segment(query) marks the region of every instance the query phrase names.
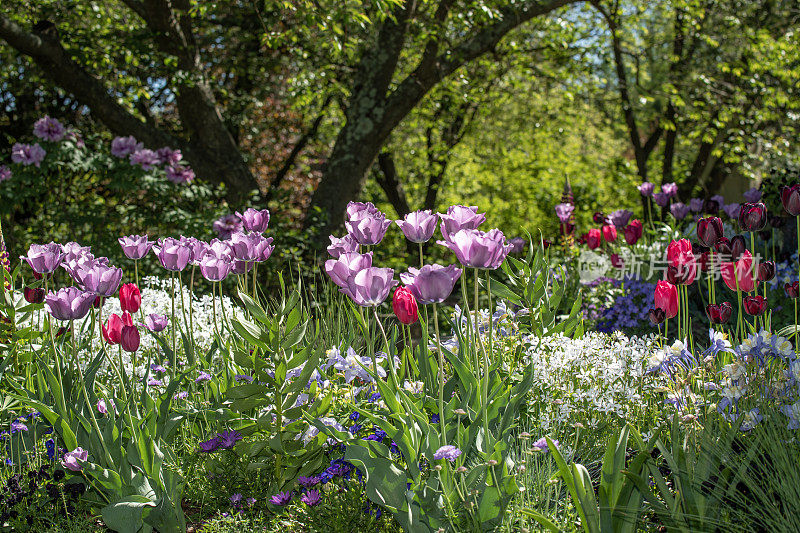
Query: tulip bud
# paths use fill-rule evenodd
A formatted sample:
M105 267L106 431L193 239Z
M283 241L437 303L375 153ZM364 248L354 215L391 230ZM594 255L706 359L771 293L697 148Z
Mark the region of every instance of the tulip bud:
M723 302L719 304L710 304L706 306L706 313L710 321L714 324L724 324L729 320L732 313L732 305L728 302Z
M789 187L783 187L781 191L781 201L786 211L792 216L796 216L800 215L800 183Z
M139 309L141 305L141 296L139 288L134 283L129 283L121 286L119 292L120 304L122 310L132 313L136 313Z
M45 298L45 290L42 288L37 288L25 287L23 292L25 300L29 303L34 304L39 304L44 302Z
M618 269L622 269L624 266L624 262L622 258L617 254L611 254L610 256L610 260L613 267Z
M746 250L746 242L744 236L740 235L735 235L730 241L730 251L731 261L735 262L739 260Z
M761 314L765 312L767 308L768 304L767 300L763 296L759 295L749 295L744 297L743 302L745 311L749 314L756 316Z
M678 312L678 298L677 287L668 281L662 280L657 283L654 294L655 307L663 310L667 318L672 318L676 316Z
M395 314L401 323L408 325L414 323L418 320L418 306L416 300L410 290L404 287L400 287L395 290L392 303L392 307Z
M697 233L699 242L708 248L715 246L723 235L723 225L721 219L718 217L707 217L699 221L697 225Z
M741 205L739 215L739 224L743 231L759 231L765 227L767 219L767 210L766 205L760 202L758 203L745 203Z
M138 329L134 326L126 325L122 327L120 345L125 352L133 353L138 350L140 343L140 337Z
M800 295L800 282L796 281L792 283L784 283L784 287L787 297L794 299L798 298Z
M637 219L630 222L624 229L624 235L626 242L630 245L636 244L641 237L643 233L643 226L641 222Z

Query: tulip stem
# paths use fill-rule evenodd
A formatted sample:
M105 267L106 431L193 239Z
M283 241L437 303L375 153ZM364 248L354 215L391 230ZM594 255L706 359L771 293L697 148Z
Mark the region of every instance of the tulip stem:
M794 326L795 348L795 352L798 353L798 311L797 298L793 298L794 306L795 328Z
M464 308L462 311L462 317L466 316L467 328L467 334L466 338L470 345L470 362L473 366L476 376L478 373L479 365L477 357L477 351L474 345L474 341L472 333L472 325L470 319L470 314L468 296L466 281L466 275L461 275L462 296L464 304ZM436 321L436 307L434 307L434 318ZM459 317L460 322L461 317Z
M388 338L382 325L377 310L377 305L373 309L376 322L385 342L387 362L390 369L390 374L395 390L398 388L398 381L394 361L394 357L391 353ZM379 378L376 374L376 380Z
M489 335L489 354L493 355L493 314L491 293L490 276L490 272L487 268L486 273L486 278L488 302L488 321ZM484 429L488 436L488 391L489 377L488 356L484 348L484 385L483 390L484 396L483 400L484 410Z
M438 397L439 403L439 412L441 433L440 442L440 446L445 445L447 440L444 412L444 359L440 341L437 304L434 301L433 306L434 321L436 337L438 357L439 375L439 393Z
M174 271L171 271L171 300L172 320L171 324L172 334L172 358L171 363L173 373L176 371L176 332L175 309L175 275Z
M419 244L418 242L419 249L420 267L421 269L424 265L423 256L423 243L421 242Z

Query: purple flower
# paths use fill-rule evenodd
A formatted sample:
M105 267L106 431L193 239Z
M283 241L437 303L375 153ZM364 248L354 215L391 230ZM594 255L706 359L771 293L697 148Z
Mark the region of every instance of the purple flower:
M160 240L158 244L153 246L153 250L164 268L171 271L183 271L193 258L193 253L191 245L184 241L170 237Z
M341 238L338 238L332 235L328 237L331 241L331 243L327 248L328 253L335 259L339 257L342 253L355 252L358 250L358 244L351 235L348 234Z
M255 380L254 379L253 377L245 374L237 374L234 379L238 382L246 382L251 383Z
M106 265L98 261L91 261L93 262L80 264L73 270L73 278L79 286L88 292L101 296L108 297L113 295L117 292L123 273L122 269Z
M166 167L165 173L168 180L174 183L179 184L191 183L195 179L195 174L192 168L185 165L173 164Z
M159 373L166 373L166 369L162 365L154 363L150 365L150 369L154 372Z
M514 237L508 241L511 246L512 246L511 253L520 254L524 252L527 242L524 238L520 237Z
M435 231L438 220L438 215L434 214L429 210L422 211L420 210L405 215L404 219L395 221L407 239L414 243L422 243L428 241L432 236Z
M163 165L169 165L178 164L182 159L182 154L180 150L174 150L168 147L163 147L156 150L156 155L158 159L158 164Z
M465 266L482 269L495 269L499 267L511 250L511 246L506 244L503 233L497 228L485 233L479 230L469 229L462 229L453 234L451 239L437 242L446 246L454 252L458 260Z
M560 203L555 206L555 211L558 218L561 223L568 223L573 213L575 206L571 204L567 203Z
M453 265L445 267L438 264L424 265L421 269L409 268L408 272L400 274L400 279L409 290L419 303L425 304L438 303L445 301L452 291L455 283L462 274L462 270Z
M725 198L721 195L718 194L711 197L710 200L717 203L717 204L721 209L725 204L724 199Z
M76 472L82 471L83 463L88 460L88 452L81 447L77 447L72 451L65 453L61 462L62 466L66 469Z
M470 206L456 205L449 207L447 213L439 215L442 221L441 230L443 236L445 240L449 240L451 236L461 229L477 229L485 220L485 214L477 214L477 206Z
M671 198L676 196L678 192L678 185L673 182L669 183L662 184L661 189L662 192Z
M180 391L173 396L173 399L178 400L184 399L188 398L188 392L186 391Z
M218 235L220 239L227 239L235 232L241 231L242 227L242 223L240 218L234 214L229 214L221 217L213 223L213 229Z
M380 214L380 212L372 202L351 202L348 203L346 210L346 216L347 220L351 220L362 217L367 214L372 215Z
M91 248L88 246L82 246L76 242L69 242L60 246L63 253L63 262L72 262L83 256L91 255Z
M313 476L309 477L301 476L297 478L298 484L307 489L308 489L320 483L320 479L319 476Z
M291 501L292 497L292 491L286 491L284 492L280 492L270 498L270 503L280 506L285 506Z
M208 372L204 371L200 371L198 376L195 380L195 383L201 383L211 381L212 377Z
M695 213L702 212L704 205L704 200L700 198L691 198L689 204L690 210Z
M390 268L384 268L370 267L359 271L348 280L348 286L339 290L352 298L354 302L361 306L368 307L380 305L387 297L390 291L398 283L393 279L394 271Z
M215 451L220 448L220 443L218 437L214 437L206 441L203 441L198 444L200 451L204 453L211 453Z
M152 377L149 377L147 381L147 385L153 387L160 387L164 386L162 381Z
M149 149L140 149L129 155L129 160L132 165L137 166L135 165L141 166L142 170L148 171L156 168L159 163L159 159L155 152Z
M654 191L655 185L650 182L644 182L636 187L638 189L642 196L647 197L652 195Z
M28 427L22 422L18 420L15 420L11 422L10 427L10 432L13 434L22 431L28 431Z
M45 297L45 307L50 314L58 320L65 321L80 319L85 317L88 313L95 299L95 295L91 293L82 291L76 287L65 287L56 292L50 291Z
M31 244L28 251L27 256L21 256L20 259L25 260L36 273L43 274L48 274L54 272L62 262L64 254L61 246L51 241L50 243L41 245L37 244Z
M263 233L267 230L270 219L269 209L259 210L249 208L243 213L236 212L236 215L241 219L243 227L245 231Z
M623 209L619 209L621 210L616 210L610 213L609 219L613 225L617 228L624 228L628 223L630 219L634 212Z
M310 490L301 497L301 502L306 504L312 507L318 505L321 500L320 493L316 490Z
M690 208L685 204L681 202L676 202L670 206L670 211L673 216L678 220L682 220L688 215Z
M385 215L379 211L368 209L363 209L357 212L344 223L349 234L358 244L367 245L375 245L381 242L388 228L391 224L391 220L387 220Z
M4 165L0 165L0 182L6 181L12 177L12 172L8 167Z
M37 137L46 141L55 142L62 140L65 135L66 131L65 127L57 120L46 115L35 122L33 130L33 134Z
M217 438L218 438L220 448L230 449L234 447L237 442L243 439L243 437L238 431L234 430L227 430L218 434Z
M35 165L38 169L46 155L46 151L37 143L31 145L29 144L15 143L12 148L11 158L14 163L21 164L25 166Z
M241 493L235 493L230 497L230 501L232 505L237 506L241 503L243 497Z
M663 192L659 192L652 195L655 202L659 207L665 207L669 202L669 195Z
M145 321L145 325L148 330L154 333L162 332L167 326L169 322L168 318L164 315L160 315L155 313L151 313L146 317Z
M724 212L732 219L738 219L741 207L739 203L728 204L723 206Z
M742 194L744 198L747 203L758 203L762 196L762 192L757 188L752 188Z
M227 256L218 257L209 253L210 254L205 255L200 262L200 270L203 277L207 280L213 282L219 282L227 278L233 267L233 260L231 257Z
M150 242L147 235L131 235L118 238L118 241L126 257L133 260L139 260L145 257L150 251L154 243Z
M433 459L436 460L446 459L450 461L455 461L457 457L461 456L462 451L455 446L451 445L445 445L436 450L433 456Z
M532 444L532 449L540 452L549 453L549 448L545 437L542 437ZM558 440L551 440L557 449L559 448L560 444Z
M355 252L342 253L337 259L327 260L325 264L325 270L335 284L341 288L347 288L350 279L359 271L372 266L372 251L365 254L360 254Z
M254 262L250 262L239 260L234 260L234 264L232 272L237 275L241 275L252 270Z
M238 260L250 262L254 262L262 261L268 258L274 248L271 244L273 240L272 238L266 238L258 232L237 232L232 235L230 239L230 244L234 257Z
M133 136L128 136L126 137L117 137L112 140L111 147L111 154L119 158L125 158L143 148L143 145L136 140Z

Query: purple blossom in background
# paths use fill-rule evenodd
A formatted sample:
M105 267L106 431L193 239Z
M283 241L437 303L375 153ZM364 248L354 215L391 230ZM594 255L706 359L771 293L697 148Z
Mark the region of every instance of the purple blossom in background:
M45 115L45 116L36 121L33 128L33 134L40 139L51 142L59 142L65 137L66 129L58 120Z
M676 202L670 206L670 211L673 216L678 220L683 220L688 214L690 209L687 205L682 202Z
M141 149L129 155L129 160L132 166L140 166L143 170L148 171L157 167L159 163L159 159L155 152L149 149Z
M195 174L192 168L185 165L173 164L166 167L165 173L168 180L177 184L183 184L190 183L195 179Z
M147 235L131 235L118 238L118 241L126 257L133 260L140 260L146 256L150 251L154 243L150 242Z
M511 253L517 254L521 254L524 252L527 242L524 238L520 237L514 237L508 241L511 246L512 246Z
M360 254L356 252L343 253L336 259L330 259L325 262L325 271L334 283L341 288L347 288L350 279L359 271L372 266L372 251L365 254Z
M734 219L738 219L741 207L739 203L730 203L732 204L727 204L723 206L723 210L730 218Z
M671 198L676 196L678 192L678 185L674 183L666 183L661 186L661 191L665 194Z
M270 213L268 209L261 210L257 210L253 208L249 208L242 213L238 212L234 213L240 218L245 231L263 233L267 230L270 219Z
M284 492L280 492L270 498L270 503L280 506L285 506L291 501L293 492L291 491L286 491Z
M760 201L762 197L762 192L757 188L752 188L742 194L747 203L756 203Z
M79 148L85 148L85 142L83 138L80 133L74 130L68 130L65 135L68 141L74 142L75 146Z
M163 382L155 378L151 377L147 379L147 385L153 387L161 387L163 386Z
M230 497L230 501L232 505L237 506L242 502L243 497L241 493L235 493Z
M542 437L536 441L532 445L532 449L540 452L549 453L549 447L545 437ZM552 441L557 450L560 446L559 441L553 439Z
M298 484L303 487L307 489L315 486L321 482L319 476L313 476L309 477L305 476L301 476L297 478Z
M245 374L237 374L235 377L235 381L238 382L244 382L251 383L255 380L254 379L253 377Z
M567 203L560 203L555 206L555 212L561 223L568 223L573 213L575 206L571 204Z
M462 451L455 446L451 445L445 445L436 450L433 456L433 460L438 460L445 459L450 461L454 461L461 455Z
M358 251L358 244L354 238L348 234L341 238L338 238L333 235L329 236L331 243L327 248L328 253L335 259L339 258L340 254Z
M316 490L310 490L301 497L301 502L306 504L312 507L318 505L321 501L320 493Z
M219 449L220 445L219 439L216 436L206 441L203 441L198 444L200 451L204 453L211 453Z
M212 377L208 372L204 371L200 371L199 376L195 379L195 383L201 383L211 381Z
M621 210L616 210L610 213L609 219L616 228L624 228L628 223L634 212L624 209L619 209Z
M700 198L691 198L689 204L690 210L695 213L702 212L704 205L704 200Z
M180 400L188 398L189 393L186 391L180 391L173 396L173 399L178 400Z
M168 147L163 147L156 150L156 155L158 159L158 164L163 165L169 165L178 164L182 159L182 154L180 150L174 150Z
M164 315L160 315L155 313L151 313L146 317L145 321L145 325L148 330L154 333L162 332L167 326L170 320Z
M46 155L46 151L37 143L31 145L29 144L17 143L12 146L11 158L14 163L21 164L25 166L35 165L38 169Z
M150 369L154 372L159 373L166 373L166 368L161 365L154 363L150 365Z
M18 420L15 420L11 422L10 427L10 432L13 434L22 431L28 431L28 427L22 422Z
M661 207L665 207L668 203L669 201L669 197L666 193L662 192L657 193L653 194L653 198L656 204Z
M601 282L609 283L616 287L623 286L623 293L616 297L612 305L605 309L600 310L596 328L600 332L609 333L620 330L628 334L634 334L650 330L649 317L648 315L656 285L642 280L638 277L626 277L621 281L616 279L606 278Z
M12 177L12 172L8 167L4 165L0 165L0 182L6 181Z
M220 239L228 239L233 233L241 231L243 228L241 219L234 214L229 214L221 217L214 222L212 228L218 235Z
M126 137L117 137L112 140L111 147L111 154L119 158L125 158L139 150L143 149L143 144L137 142L137 140L132 136L128 136Z
M644 182L636 187L642 196L650 196L654 193L655 186L652 182Z
M718 194L711 197L710 200L716 202L719 207L722 208L725 204L724 199L725 198L721 195Z
M228 430L218 433L217 437L220 447L226 449L230 449L234 447L237 442L243 439L243 437L238 431L232 430Z
M439 219L437 214L433 214L431 210L426 210L422 211L416 211L405 215L404 219L395 221L400 228L406 238L413 243L422 243L428 241L436 230L436 226Z

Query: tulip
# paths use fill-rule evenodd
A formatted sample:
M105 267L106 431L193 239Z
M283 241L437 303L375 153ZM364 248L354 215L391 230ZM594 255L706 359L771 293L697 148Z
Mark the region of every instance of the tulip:
M111 314L106 323L101 326L101 330L103 338L108 344L113 345L119 344L123 325L122 320L117 314Z
M615 241L617 238L617 231L614 225L609 224L602 227L602 235L604 240L610 243Z
M255 262L251 262L235 259L233 265L232 273L236 275L242 275L252 270Z
M162 266L166 269L174 272L183 271L192 260L193 256L192 247L187 243L171 237L160 240L159 245L154 245L152 249L157 256Z
M134 260L140 260L146 256L150 251L154 244L148 240L147 235L133 235L121 237L118 240L124 254L128 258Z
M418 320L418 308L417 303L412 293L407 289L403 287L398 287L394 293L392 304L393 311L401 323L407 325L414 323Z
M80 447L76 447L73 451L67 452L64 455L61 463L64 468L74 472L80 472L83 467L83 463L88 460L88 452Z
M119 292L120 303L122 311L127 311L131 313L137 313L141 305L141 296L139 288L134 283L129 283L121 286Z
M213 282L220 282L227 278L233 268L233 259L229 256L222 255L221 257L207 253L200 262L200 271L202 276L207 280Z
M264 260L264 254L268 257L274 247L270 246L273 240L272 238L266 238L258 232L237 232L232 235L229 243L235 259L248 262L256 262Z
M750 315L757 316L763 314L766 310L768 306L768 302L764 296L758 295L748 295L743 298L743 301L745 312Z
M189 247L192 253L192 258L189 263L194 266L199 266L200 261L206 253L208 247L208 243L194 237L189 237L181 236L178 240Z
M359 271L372 266L372 252L365 254L360 254L356 252L342 253L337 259L327 260L325 264L325 270L333 282L341 288L347 288L350 279Z
M429 210L423 211L416 211L405 215L403 220L399 220L395 221L407 239L413 243L422 243L427 241L433 236L439 219L438 215L434 214Z
M788 187L783 187L781 190L781 200L785 210L792 216L800 216L800 184L796 184Z
M241 231L243 228L242 222L240 218L234 214L229 214L221 217L213 223L212 227L220 239L228 239L233 233Z
M746 243L744 236L740 235L735 235L730 241L730 253L731 261L736 261L743 255L747 248Z
M666 276L669 282L676 285L689 285L694 281L697 271L697 267L696 263L686 265L682 265L678 267L668 266Z
M655 307L664 311L666 318L672 318L678 315L678 292L676 286L664 280L661 280L657 282L654 294Z
M734 262L725 262L721 264L721 274L726 285L732 290L740 290L744 292L750 292L754 290L756 282L753 270L753 258L749 251L745 251L739 260Z
M642 196L646 197L652 195L654 191L655 185L649 182L644 182L636 187Z
M145 325L148 330L154 333L162 332L167 326L169 321L167 317L163 315L159 315L154 313L150 313L145 320Z
M140 345L140 335L137 327L126 325L122 327L120 345L123 350L130 353L135 353L138 349Z
M327 248L328 253L335 259L339 257L342 253L355 252L358 250L358 244L351 235L348 234L341 238L338 238L332 235L328 237L331 241L331 243Z
M673 197L677 196L678 188L677 184L673 183L665 183L667 184L662 184L661 189L662 193L666 194L669 197Z
M510 253L515 254L521 254L524 252L527 242L524 238L518 237L514 237L508 241L512 248ZM543 240L543 245L545 249L550 245L550 241L546 240Z
M643 225L641 221L637 219L634 219L625 227L624 232L625 241L630 245L635 245L642 236L643 232Z
M600 246L602 234L600 229L594 228L590 229L586 236L586 242L588 247L593 250L596 249Z
M609 219L616 228L623 229L628 223L634 212L623 209L614 211L609 215Z
M60 246L63 253L63 261L66 262L72 261L79 257L91 252L89 251L92 249L88 246L82 246L76 242L69 242Z
M737 203L727 204L727 205L723 206L723 211L727 214L729 218L734 219L738 219L740 215L741 211L741 205Z
M650 322L654 325L660 324L664 322L666 318L666 314L664 310L660 308L653 308L649 310L649 316Z
M746 202L751 203L755 203L760 200L762 196L762 192L757 188L752 188L742 194Z
M555 211L559 221L563 224L569 223L573 213L575 206L569 203L560 203L555 206Z
M462 264L469 267L492 270L498 268L511 250L511 246L506 244L503 233L497 228L485 233L479 230L471 229L462 229L453 234L451 240L444 242L439 240L439 243L451 249Z
M391 220L387 220L384 214L380 212L375 213L365 210L358 213L357 217L346 221L345 225L348 232L358 244L365 245L377 245L382 241L388 228L391 224Z
M445 240L450 240L451 236L460 230L464 229L475 230L485 221L485 214L481 214L477 213L477 206L470 206L457 205L449 207L447 213L439 215L442 222L441 227L441 232Z
M376 215L381 213L371 202L362 203L364 202L354 202L350 201L346 209L346 216L347 220L351 220L360 218L366 214L369 215Z
M206 244L205 248L199 259L202 260L203 257L210 254L217 258L222 259L227 258L233 260L233 252L229 243L225 241L215 238Z
M97 261L87 264L83 264L77 267L73 273L73 277L78 285L85 290L94 294L106 297L112 296L117 292L123 273L122 269L108 266Z
M669 202L669 197L665 192L660 192L653 194L653 198L656 204L660 207L665 207Z
M50 291L45 297L45 307L50 314L58 320L65 321L80 319L85 317L88 313L92 305L95 295L91 293L82 291L76 287L65 287L56 292Z
M797 299L800 295L800 282L796 281L792 283L784 283L784 289L788 298Z
M767 209L764 203L744 203L741 207L739 215L739 223L743 231L759 231L765 227L767 220Z
M456 282L462 274L462 270L453 265L445 267L438 264L424 265L421 269L409 268L408 272L400 274L400 278L404 285L419 302L423 304L442 303L449 297Z
M41 274L49 274L55 271L62 262L64 254L60 245L52 242L43 245L35 244L31 244L29 248L27 256L21 256L20 259L25 260L33 270L35 272Z
M688 215L690 208L685 204L681 202L676 202L670 206L670 212L674 218L678 220L682 220Z
M719 211L721 207L721 203L712 198L708 200L704 203L703 211L708 214L712 215L716 215Z
M724 324L730 319L732 312L732 305L728 302L722 302L718 304L708 304L706 307L706 313L710 321L714 324Z
M258 210L252 208L248 208L243 214L238 212L234 213L240 218L243 227L245 231L250 232L264 233L267 230L270 219L270 213L268 209Z
M603 212L595 212L592 217L594 222L598 224L605 224L609 221Z
M619 269L623 268L624 264L624 262L621 257L617 254L611 254L610 257L610 261L613 267Z
M688 239L672 240L667 248L667 260L670 266L678 268L694 264L695 259L691 242Z
M45 296L45 290L42 288L37 288L25 287L23 291L24 297L27 302L33 304L39 304L44 302Z
M714 247L723 235L723 225L721 219L718 217L706 217L697 222L697 234L699 242L704 246L711 248Z
M766 282L772 280L775 276L776 272L775 263L772 261L764 261L758 265L758 271L757 278L759 282Z
M701 198L691 198L689 204L690 210L694 213L698 213L703 211L704 204L704 200Z
M712 201L717 203L716 204L720 206L724 206L725 204L724 197L718 194L713 196L709 199Z
M350 279L347 287L339 290L352 298L355 303L363 307L373 307L379 305L387 298L390 291L398 282L393 279L394 271L390 268L385 268L369 267L358 272L353 276Z
M718 255L720 261L727 261L731 260L731 245L730 240L725 237L720 237L717 243L714 247L714 249Z

